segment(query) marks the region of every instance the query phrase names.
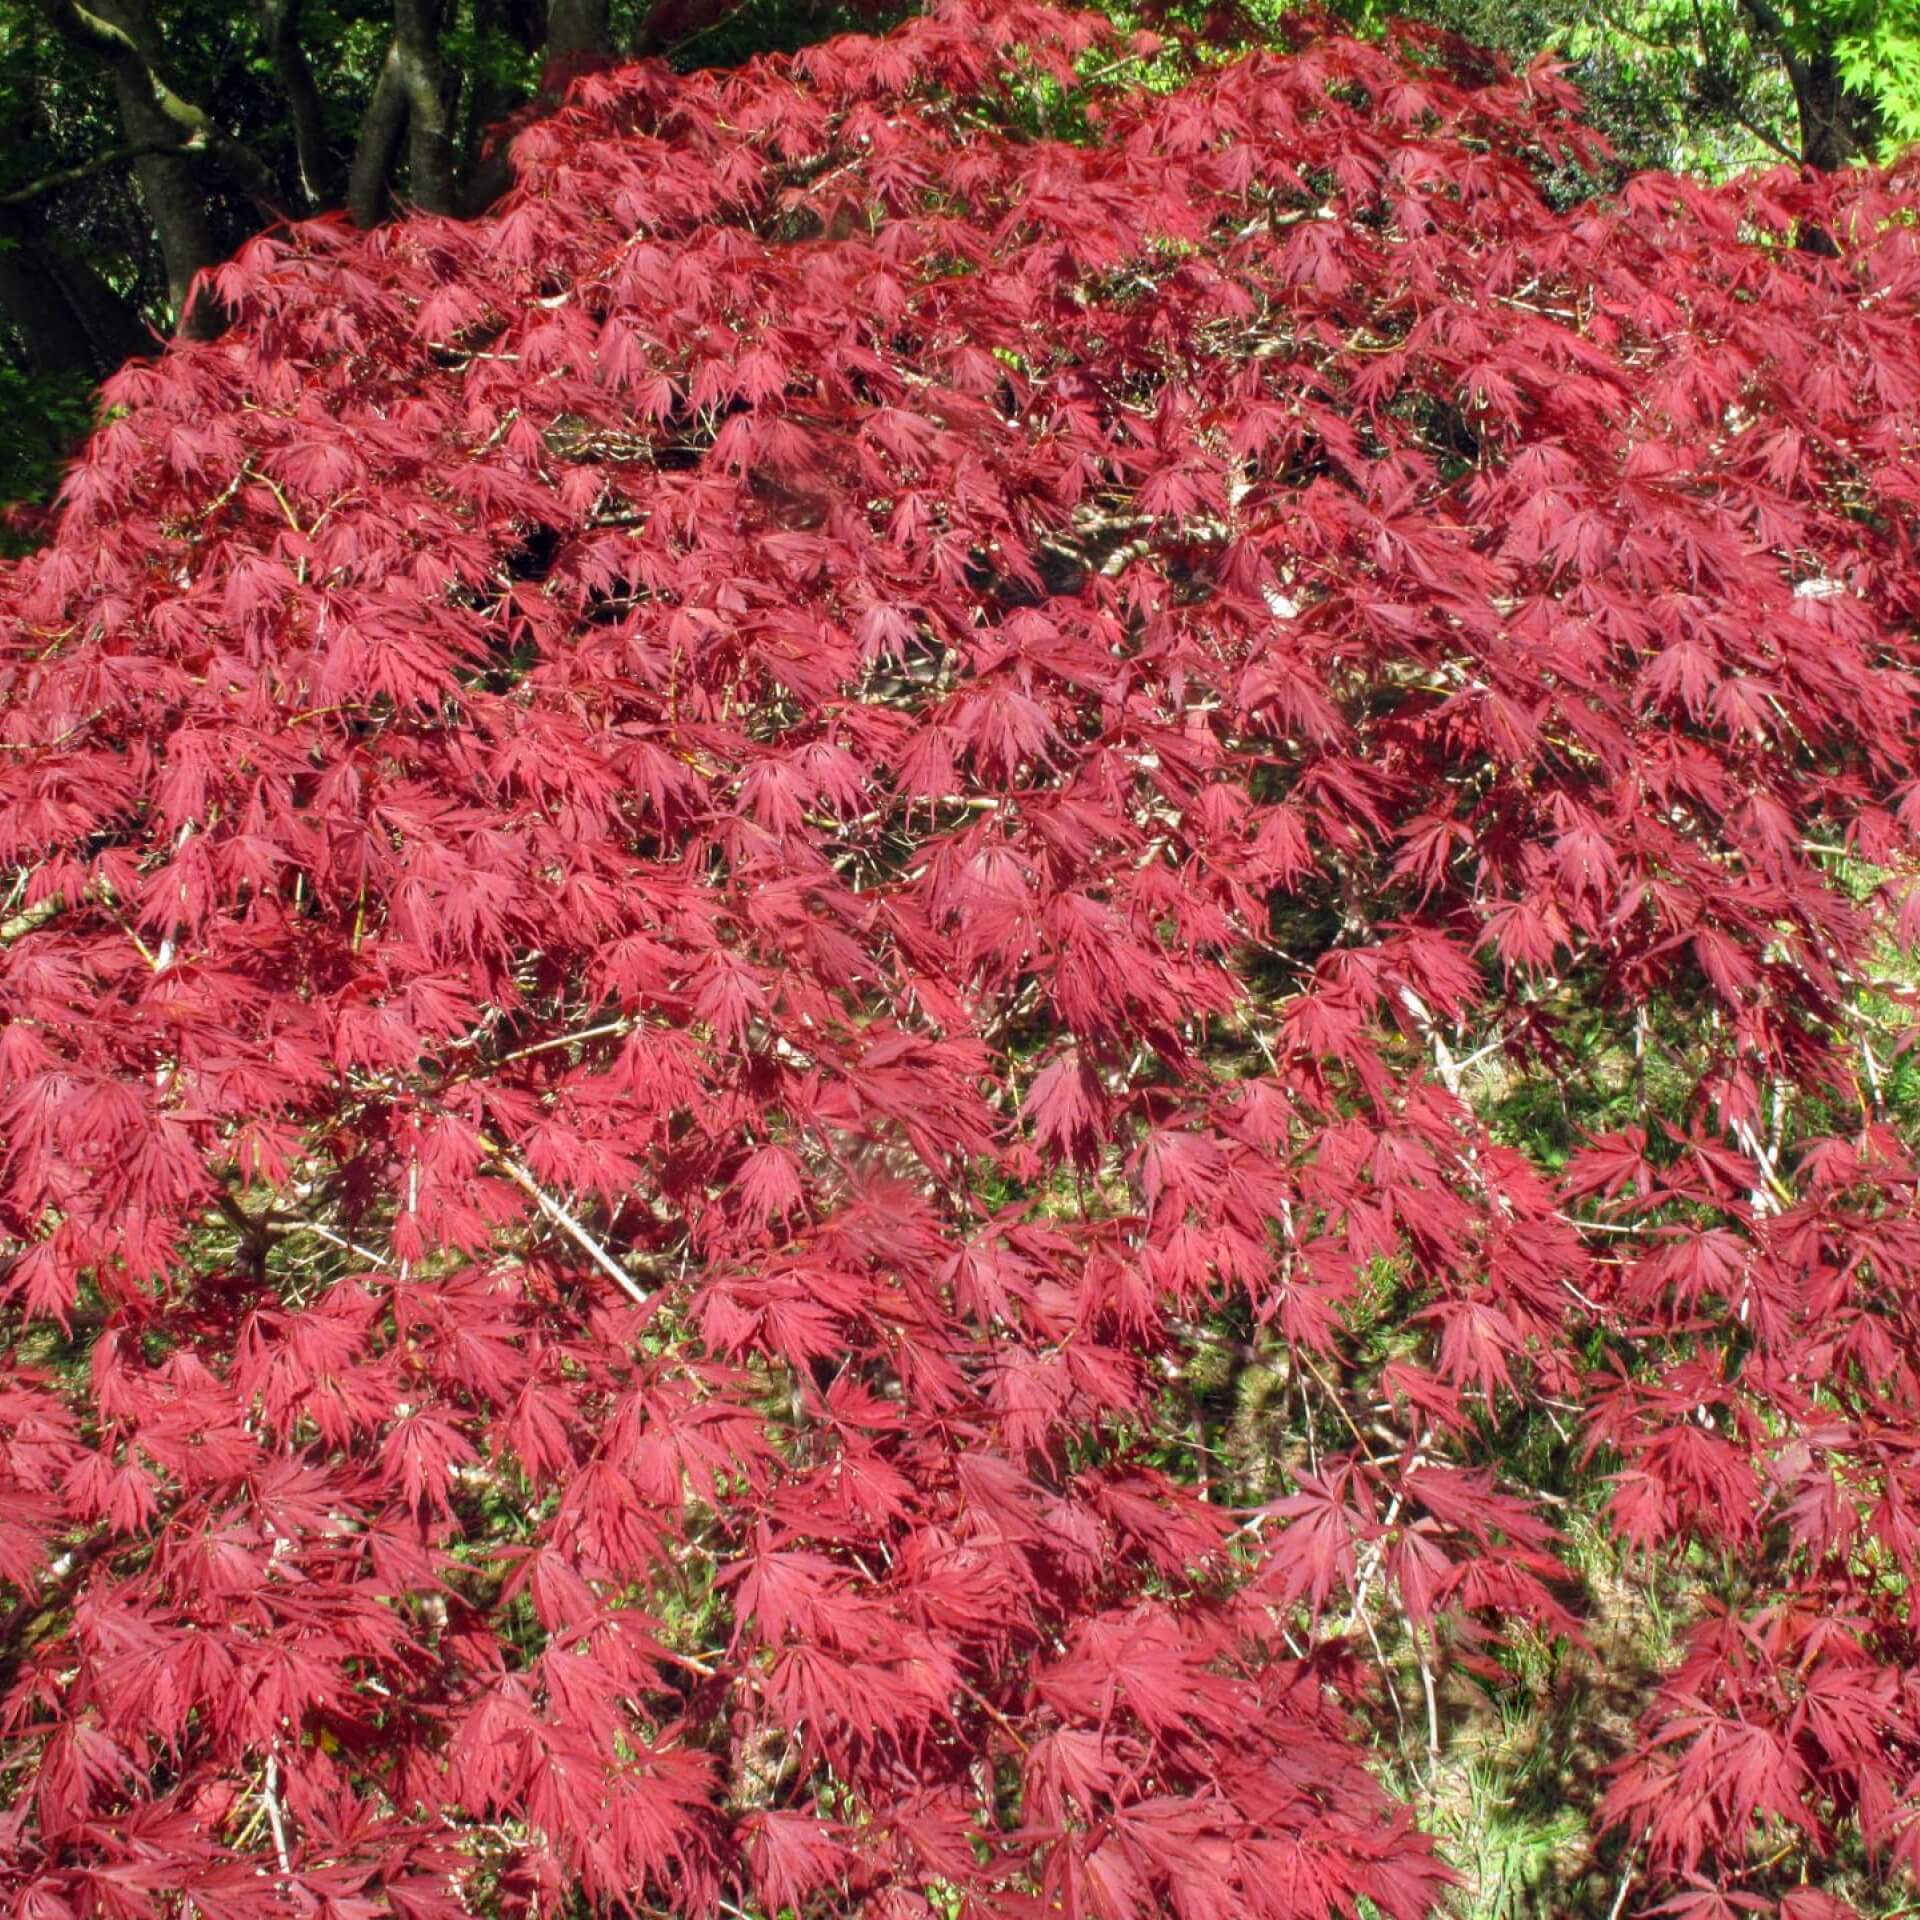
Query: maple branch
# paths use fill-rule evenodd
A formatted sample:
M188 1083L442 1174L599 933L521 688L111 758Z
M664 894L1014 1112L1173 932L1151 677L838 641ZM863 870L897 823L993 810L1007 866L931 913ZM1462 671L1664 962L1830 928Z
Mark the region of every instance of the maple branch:
M272 1832L279 1870L284 1875L290 1873L290 1856L285 1822L278 1795L278 1767L277 1752L270 1752L267 1760L261 1797Z
M390 1270L393 1264L389 1257L359 1243L325 1223L300 1215L267 1211L256 1217L248 1213L232 1190L223 1187L215 1196L214 1205L239 1233L243 1243L254 1249L262 1261L269 1240L295 1238L308 1233L381 1269Z
M0 924L0 946L10 945L16 940L48 923L62 911L65 903L60 895L51 895Z
M52 1584L52 1591L39 1594L24 1586L19 1597L0 1618L0 1692L10 1686L23 1654L10 1651L17 1633L36 1619L54 1615L63 1601L71 1598L74 1587L93 1564L121 1543L112 1530L103 1527L87 1540L67 1550L47 1568L47 1577Z
M1744 110L1737 107L1728 107L1730 118L1764 145L1795 166L1802 165L1804 156L1770 130L1763 127L1751 119Z
M1440 1764L1441 1752L1437 1698L1433 1672L1417 1632L1409 1622L1409 1632L1412 1637L1426 1705L1427 1727L1428 1785Z
M505 1175L531 1197L549 1220L563 1231L585 1251L597 1267L617 1284L640 1309L651 1306L653 1295L639 1287L577 1219L545 1191L523 1167L502 1149L493 1147L492 1152Z
M1753 1190L1751 1202L1756 1215L1768 1215L1795 1204L1795 1196L1778 1171L1773 1153L1745 1119L1734 1121L1732 1129L1736 1140L1755 1163L1762 1177L1762 1185Z
M235 1228L257 1274L264 1270L271 1233L266 1223L251 1216L231 1192L223 1188L214 1196L214 1204Z
M1402 1488L1396 1490L1382 1523L1382 1535L1370 1545L1369 1564L1363 1568L1345 1630L1349 1634L1363 1615L1368 1587L1383 1564L1388 1545L1388 1537L1404 1505L1405 1494ZM1410 1473L1426 1463L1427 1451L1435 1436L1432 1428L1428 1427L1417 1442L1406 1471Z
M24 206L35 200L91 177L127 161L162 154L175 154L204 150L204 144L190 135L186 141L178 143L127 143L106 149L84 161L46 174L27 184L0 195L0 207Z
M390 1269L393 1261L373 1249L362 1246L348 1237L321 1223L306 1219L299 1219L276 1224L279 1230L289 1235L308 1232L383 1269Z
M503 1065L596 1038L625 1035L633 1030L637 1021L627 1016L594 1026L526 1045L499 1056L497 1063Z
M1458 1099L1462 1098L1461 1067L1454 1057L1429 1010L1411 986L1403 985L1399 991L1399 999L1412 1015L1429 1041L1434 1055L1436 1070L1448 1092Z
M1369 1447L1366 1437L1348 1410L1341 1396L1321 1372L1304 1348L1295 1345L1294 1352L1304 1368L1320 1385L1330 1404L1353 1435L1363 1457L1370 1466L1378 1467L1379 1463Z
M1857 1009L1849 1006L1846 1010L1859 1027L1858 1044L1871 1093L1871 1113L1875 1119L1884 1119L1886 1110L1881 1071L1871 1044L1872 1023Z
M987 1700L963 1678L956 1676L956 1684L962 1692L1006 1733L1023 1754L1030 1751L1029 1744L1003 1713Z
M1636 1842L1628 1849L1618 1884L1606 1920L1620 1920L1635 1875L1639 1846Z

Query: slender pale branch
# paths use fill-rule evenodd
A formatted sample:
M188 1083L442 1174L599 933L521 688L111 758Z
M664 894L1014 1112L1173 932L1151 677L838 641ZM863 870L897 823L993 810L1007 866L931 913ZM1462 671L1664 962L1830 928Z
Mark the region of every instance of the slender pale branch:
M496 1149L495 1158L503 1173L533 1199L544 1215L570 1237L585 1252L598 1268L616 1283L639 1308L650 1307L653 1295L638 1286L573 1214L543 1189L528 1171L509 1155Z

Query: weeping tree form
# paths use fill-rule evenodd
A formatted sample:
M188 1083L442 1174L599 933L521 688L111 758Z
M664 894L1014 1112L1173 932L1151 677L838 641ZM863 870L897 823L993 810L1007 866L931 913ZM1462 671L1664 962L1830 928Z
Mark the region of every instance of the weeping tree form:
M517 141L518 185L487 219L307 224L252 243L211 281L234 326L121 373L43 550L0 573L0 1203L8 1357L0 1374L0 1888L35 1916L646 1912L1198 1920L1438 1913L1449 1874L1421 1820L1451 1675L1501 1687L1521 1643L1598 1641L1566 1535L1593 1526L1634 1548L1620 1581L1691 1597L1671 1670L1617 1677L1640 1728L1588 1810L1601 1909L1831 1920L1897 1886L1919 1851L1920 1246L1893 961L1916 851L1920 176L1637 179L1617 202L1555 212L1536 180L1591 150L1552 72L1466 84L1442 42L1313 40L1223 67L1042 9L952 6L897 33L684 79L653 63L594 73ZM1229 1463L1202 1387L1222 1347L1258 1357L1286 1432L1262 1489ZM1597 1119L1569 1157L1499 1120L1490 1069Z

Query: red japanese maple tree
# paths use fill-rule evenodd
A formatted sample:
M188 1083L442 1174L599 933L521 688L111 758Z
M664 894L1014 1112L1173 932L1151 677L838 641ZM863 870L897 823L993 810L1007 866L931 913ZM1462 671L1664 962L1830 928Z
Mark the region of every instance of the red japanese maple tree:
M1093 18L994 1L723 74L606 70L517 137L518 188L483 222L313 223L253 242L218 278L235 326L120 375L43 548L0 582L0 1218L9 1355L0 1371L0 1893L35 1920L575 1911L1214 1920L1438 1912L1448 1869L1377 1765L1395 1662L1420 1675L1412 1744L1449 1669L1497 1677L1511 1636L1592 1637L1563 1539L1577 1510L1698 1591L1681 1663L1643 1683L1595 1836L1625 1895L1666 1912L1821 1920L1920 1858L1920 1173L1885 1035L1920 803L1920 171L1629 185L1561 211L1541 183L1594 151L1555 73L1497 73L1417 35L1186 62ZM1194 1380L1220 1346L1260 1354L1302 1437L1259 1499L1215 1473ZM1615 1123L1550 1154L1476 1097L1488 1066L1589 1092L1624 1059Z

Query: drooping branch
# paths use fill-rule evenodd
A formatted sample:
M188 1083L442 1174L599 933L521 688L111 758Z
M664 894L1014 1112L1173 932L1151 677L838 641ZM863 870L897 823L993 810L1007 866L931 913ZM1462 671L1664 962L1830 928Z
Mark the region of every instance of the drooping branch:
M200 150L199 144L191 139L187 143L124 144L106 149L74 165L51 171L22 186L0 194L0 207L21 207L66 187L81 182L130 160L138 160L161 154L175 154Z

